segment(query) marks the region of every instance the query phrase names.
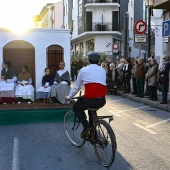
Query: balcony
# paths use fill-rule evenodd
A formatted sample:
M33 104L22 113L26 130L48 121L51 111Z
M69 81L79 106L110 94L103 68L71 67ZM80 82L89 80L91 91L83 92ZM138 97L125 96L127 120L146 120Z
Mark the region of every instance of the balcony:
M90 9L94 7L99 7L103 6L108 7L112 7L114 11L115 10L119 10L120 5L119 0L86 0L85 7Z
M170 1L168 0L155 0L154 3L154 8L157 9L169 9L170 5Z
M112 23L110 22L94 22L92 23L88 24L90 23L86 24L85 29L86 27L85 31L119 31L117 30L113 30L112 27Z
M86 4L89 3L119 3L120 0L86 0Z

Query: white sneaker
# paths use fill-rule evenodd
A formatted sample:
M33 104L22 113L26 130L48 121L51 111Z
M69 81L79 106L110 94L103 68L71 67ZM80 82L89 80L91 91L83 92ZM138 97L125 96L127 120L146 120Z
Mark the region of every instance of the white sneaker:
M18 100L18 104L21 104L20 100L19 102Z
M31 102L28 102L28 104L31 104Z
M8 103L4 102L3 105L6 105Z

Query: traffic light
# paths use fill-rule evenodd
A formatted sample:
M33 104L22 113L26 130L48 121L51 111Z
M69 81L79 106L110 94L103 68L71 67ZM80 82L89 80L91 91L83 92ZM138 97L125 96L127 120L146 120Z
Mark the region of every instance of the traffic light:
M131 47L129 47L129 52L131 52Z

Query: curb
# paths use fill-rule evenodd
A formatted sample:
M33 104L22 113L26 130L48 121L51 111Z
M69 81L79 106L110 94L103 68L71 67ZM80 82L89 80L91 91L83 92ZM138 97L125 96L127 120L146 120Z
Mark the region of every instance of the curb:
M140 98L136 97L133 95L120 92L118 92L119 95L130 99L135 101L149 105L162 110L169 111L170 111L170 105L168 104L160 104L160 101L152 101L146 98Z

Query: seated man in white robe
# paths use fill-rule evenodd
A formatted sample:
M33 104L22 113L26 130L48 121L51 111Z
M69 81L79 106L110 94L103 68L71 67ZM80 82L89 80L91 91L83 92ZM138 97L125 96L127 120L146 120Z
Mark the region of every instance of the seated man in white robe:
M10 61L4 61L2 64L2 68L0 80L0 103L6 104L9 103L15 103L15 96L14 92L15 86L15 82L17 79L17 78L14 74L14 70L9 66L11 65Z
M54 85L52 86L49 94L51 104L52 103L56 103L65 104L65 96L69 94L71 88L70 85L70 77L69 73L65 68L65 61L64 63L63 61L59 63L60 70L57 71L54 79Z

